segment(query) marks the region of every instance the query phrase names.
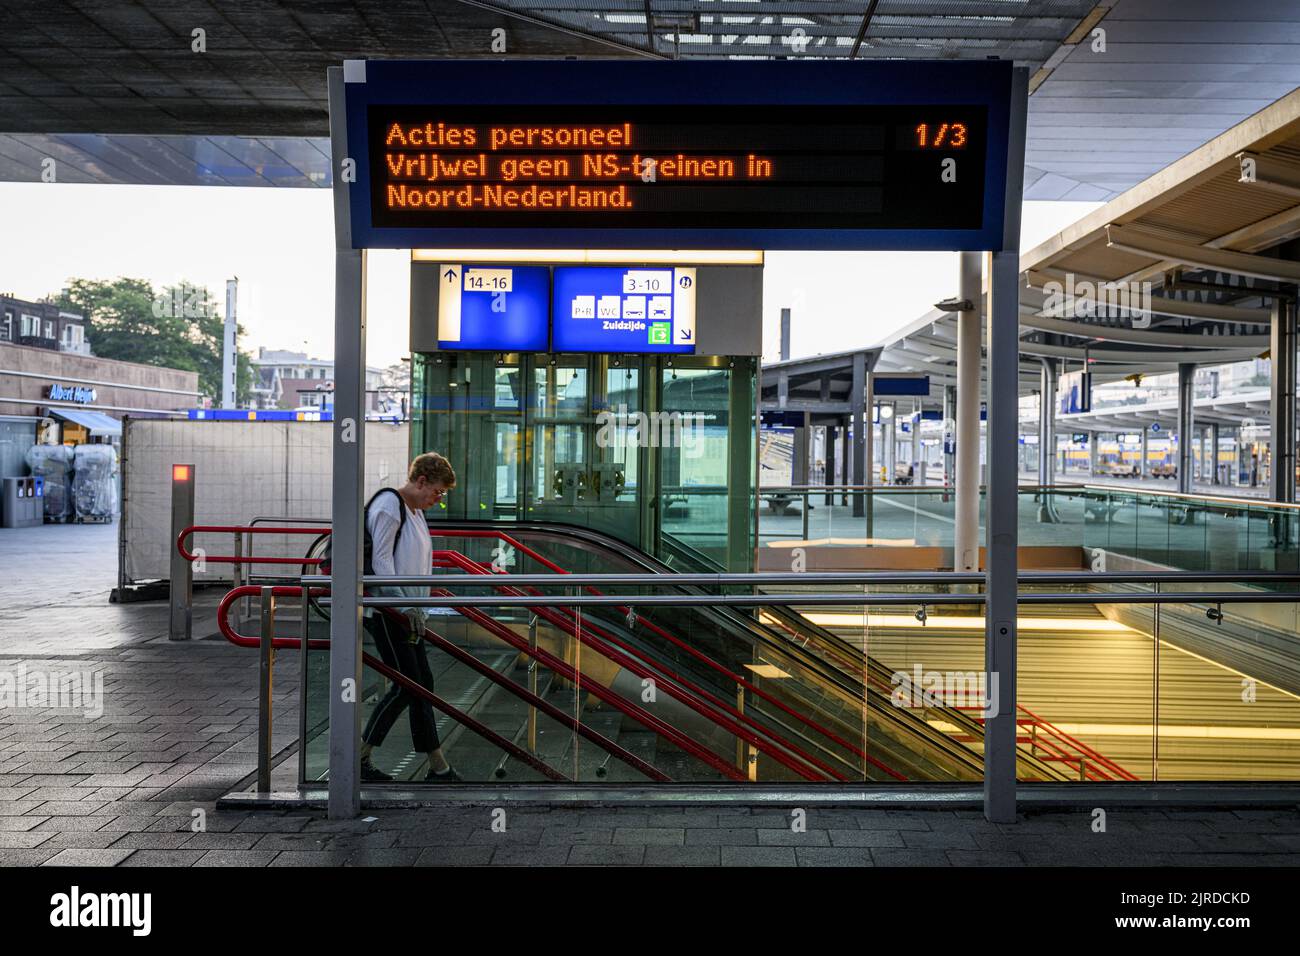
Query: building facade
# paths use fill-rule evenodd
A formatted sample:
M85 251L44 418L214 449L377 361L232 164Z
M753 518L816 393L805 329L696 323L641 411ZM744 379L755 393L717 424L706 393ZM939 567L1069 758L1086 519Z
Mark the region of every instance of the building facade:
M116 440L122 416L169 416L199 403L198 373L102 358L75 351L0 342L0 447L4 475L20 475L22 456L33 443L75 443Z
M0 294L0 342L86 355L91 354L86 335L86 321L83 315L67 312L50 302L33 302L16 298L8 294Z
M332 406L334 382L334 360L311 358L306 353L259 348L257 357L252 360L256 373L249 406L260 409L317 409ZM365 376L369 412L380 412L384 407L384 400L395 398L384 386L384 369L367 366Z

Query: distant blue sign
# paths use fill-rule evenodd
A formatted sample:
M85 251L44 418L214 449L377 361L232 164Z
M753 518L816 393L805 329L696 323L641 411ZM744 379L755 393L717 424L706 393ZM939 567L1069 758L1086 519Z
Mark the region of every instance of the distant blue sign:
M915 376L892 375L878 374L873 376L873 391L876 396L928 396L930 392L929 375Z
M552 350L556 352L644 353L694 354L696 337L695 316L696 270L692 268L651 266L635 268L609 267L559 267L554 270L552 316Z
M306 411L267 409L258 410L236 409L188 409L187 416L189 420L222 421L253 421L276 422L332 421L332 412L328 410L304 412Z
M546 267L480 266L452 263L439 266L439 291L438 336L439 348L446 349L509 352L546 352L548 343L549 271Z

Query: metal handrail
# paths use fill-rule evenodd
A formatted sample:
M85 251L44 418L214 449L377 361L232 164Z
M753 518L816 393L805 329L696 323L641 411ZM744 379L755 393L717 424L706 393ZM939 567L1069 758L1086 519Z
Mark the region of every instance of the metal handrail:
M1176 499L1195 503L1208 502L1239 507L1290 509L1300 509L1300 503L1279 502L1261 498L1175 492L1154 488L1129 488L1084 482L1080 483L1059 482L1049 485L1024 483L1017 486L1019 493L1035 493L1061 491L1067 493L1091 492ZM760 495L793 492L802 495L860 492L867 492L904 495L929 494L938 495L954 493L951 485L893 485L887 484L783 485L760 486L757 490ZM980 485L981 494L987 491L987 486Z
M482 607L627 606L729 606L752 607L802 605L965 605L987 603L984 593L956 594L883 593L862 595L842 593L774 593L762 595L690 595L668 594L646 595L505 595L488 598L481 596L443 596L363 597L359 603L365 607ZM1019 604L1154 604L1300 603L1300 592L1238 592L1051 592L1019 595ZM321 599L321 605L332 606L332 599ZM467 582L472 586L484 587L483 582Z
M659 684L665 693L718 726L755 747L808 780L817 780L816 776L786 755L786 750L801 762L833 777L845 779L833 769L816 758L806 754L778 735L760 725L677 673L661 664L655 665L637 658L634 651L607 631L595 624L575 626L566 615L563 622L558 621L559 614L542 610L542 616L549 622L567 632L580 644L589 645L599 653L643 679L669 678ZM434 556L456 560L457 566L475 576L487 573L464 556L456 552L440 552ZM562 603L550 598L543 608L553 608ZM491 575L492 587L503 587L495 583L503 576ZM760 739L760 734L770 739L772 743Z
M889 772L893 771L826 728L796 712L739 675L732 672L641 615L636 615L637 621L663 638L685 653L726 677L736 685L766 701L837 744ZM803 752L793 744L707 691L661 664L651 665L643 660L642 666L653 666L701 700L719 709L746 728L762 734L803 761L842 780L842 775L818 759ZM491 572L458 553L442 551L435 553L435 558L443 557L474 576L490 576L493 588L507 575ZM588 624L586 628L624 652L633 653L631 649L598 625ZM562 628L567 628L571 618L562 601L554 604L565 618ZM577 631L569 631L578 641L583 641L580 625ZM790 767L779 751L771 756ZM727 726L712 715L704 714L718 726ZM738 735L763 751L760 742ZM633 609L618 604L618 610L633 614ZM674 696L671 685L665 684L665 690ZM703 714L696 706L688 701L683 702ZM799 767L790 766L797 772L802 772ZM565 574L566 581L573 576Z
M751 586L806 584L870 585L875 584L984 584L986 577L982 572L920 572L904 571L862 572L808 572L703 573L650 573L634 572L539 574L500 574L492 579L505 585L534 586L545 584L571 586L612 584L662 586ZM1300 572L1282 571L1227 572L1170 570L1128 572L1020 571L1017 581L1022 585L1049 584L1059 585L1108 583L1118 584L1162 582L1201 583L1257 583L1300 582ZM362 579L364 584L383 586L417 586L434 583L444 585L451 583L445 575L365 575ZM329 580L329 575L305 575L304 579L314 584ZM451 578L456 583L472 587L476 581Z
M263 527L216 525L193 525L182 530L177 536L176 547L185 560L192 562L198 559L198 555L191 552L185 546L187 539L197 533L260 534L317 535L330 532L330 528L276 527ZM307 564L319 564L320 560L301 557L261 557L237 555L204 555L204 560L209 563L248 564L256 563L293 564L300 567Z
M274 602L277 597L302 595L302 587L266 587L245 586L232 590L219 606L218 627L227 640L239 646L260 646L262 653L261 678L259 682L259 733L258 792L268 792L270 787L271 738L270 727L272 650L277 647L300 647L301 638L273 638ZM465 727L554 781L566 783L569 779L534 755L498 734L481 722L438 696L433 691L370 654L362 652L363 663L423 699ZM239 634L230 627L227 617L230 603L251 593L260 594L263 604L263 633L257 637ZM309 647L329 647L329 640L308 640Z

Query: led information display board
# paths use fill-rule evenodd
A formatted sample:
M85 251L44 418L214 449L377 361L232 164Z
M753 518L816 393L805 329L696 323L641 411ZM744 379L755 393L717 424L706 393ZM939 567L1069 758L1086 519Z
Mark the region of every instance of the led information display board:
M547 351L550 283L549 270L544 267L444 264L439 267L438 344L443 349L542 352Z
M733 62L644 63L613 61L377 61L365 63L364 80L347 83L349 149L358 174L350 189L354 243L359 246L632 246L683 248L1001 248L1011 63Z
M878 397L905 396L928 396L930 392L930 381L928 375L912 375L892 373L875 373L872 378L873 393Z
M644 353L694 353L696 338L696 269L679 267L606 268L598 267L558 267L554 270L552 351L559 352Z

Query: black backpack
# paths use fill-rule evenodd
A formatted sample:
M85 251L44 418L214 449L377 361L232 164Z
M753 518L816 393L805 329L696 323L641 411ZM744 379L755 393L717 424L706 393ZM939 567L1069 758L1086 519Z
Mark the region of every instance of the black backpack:
M396 495L399 500L399 526L394 539L394 550L399 540L407 518L407 509L397 490L390 487L379 489L367 502L363 514L363 575L371 575L375 573L373 566L373 541L368 525L368 514L370 506L381 494L390 493ZM332 564L331 538L326 540L319 568L321 573L330 575Z

